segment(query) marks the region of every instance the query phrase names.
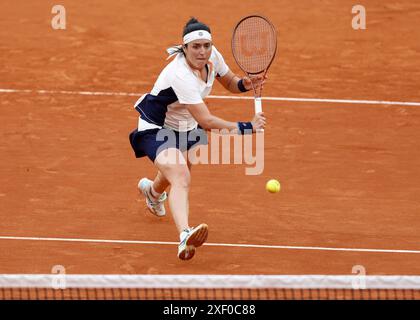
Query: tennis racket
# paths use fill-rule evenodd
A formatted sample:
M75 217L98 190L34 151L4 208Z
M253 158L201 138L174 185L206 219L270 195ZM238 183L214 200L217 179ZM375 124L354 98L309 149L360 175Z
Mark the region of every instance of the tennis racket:
M239 67L247 74L250 79L261 74L263 80L276 54L277 46L277 33L272 23L267 18L257 15L252 15L244 18L237 24L233 32L232 41L232 50L234 58ZM256 88L251 80L254 93L255 114L262 112L262 101L261 97L262 91L262 86Z

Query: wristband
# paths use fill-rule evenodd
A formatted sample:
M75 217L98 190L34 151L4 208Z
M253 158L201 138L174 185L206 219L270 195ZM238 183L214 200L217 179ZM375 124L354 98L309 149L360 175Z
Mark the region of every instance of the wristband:
M237 84L238 88L240 91L241 92L246 92L250 90L246 89L243 83L243 79L240 79Z
M239 133L243 135L246 134L252 134L253 130L253 126L251 122L238 122L238 127Z

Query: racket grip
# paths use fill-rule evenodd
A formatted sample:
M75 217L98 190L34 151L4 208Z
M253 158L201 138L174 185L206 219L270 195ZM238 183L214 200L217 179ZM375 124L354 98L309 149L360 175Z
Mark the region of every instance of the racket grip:
M254 99L255 113L256 114L262 112L262 102L261 97L257 97Z
M262 101L261 97L255 97L254 101L255 113L256 114L262 112ZM264 129L258 129L257 132L264 132Z

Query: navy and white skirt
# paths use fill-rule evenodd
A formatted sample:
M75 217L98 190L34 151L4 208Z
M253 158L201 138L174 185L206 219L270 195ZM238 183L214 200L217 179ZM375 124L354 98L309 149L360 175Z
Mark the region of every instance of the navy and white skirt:
M184 132L180 132L170 129L163 128L161 129L150 129L139 132L137 128L130 133L129 140L132 148L135 154L136 158L140 158L146 156L154 162L158 154L162 151L171 148L175 148L183 152L199 145L208 145L208 140L206 131L199 127L199 128Z

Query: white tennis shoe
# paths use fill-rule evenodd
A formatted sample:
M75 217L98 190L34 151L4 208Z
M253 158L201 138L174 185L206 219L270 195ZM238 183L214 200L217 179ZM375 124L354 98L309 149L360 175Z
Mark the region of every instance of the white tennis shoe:
M151 213L159 217L162 217L166 215L166 213L164 203L167 198L167 196L166 191L162 193L158 200L154 200L154 199L151 194L151 187L153 182L150 180L146 178L142 178L139 182L138 184L138 188L141 193L145 196L146 200L146 204Z
M208 235L208 225L203 223L198 226L194 228L190 228L183 231L181 235L181 239L180 243L178 247L178 258L182 260L188 260L194 257L196 248L201 246L207 239Z

